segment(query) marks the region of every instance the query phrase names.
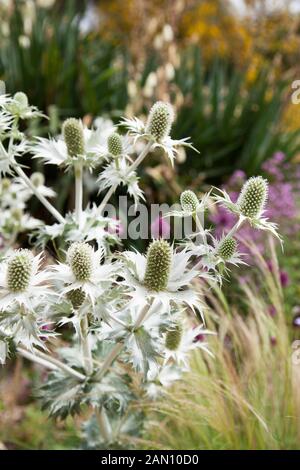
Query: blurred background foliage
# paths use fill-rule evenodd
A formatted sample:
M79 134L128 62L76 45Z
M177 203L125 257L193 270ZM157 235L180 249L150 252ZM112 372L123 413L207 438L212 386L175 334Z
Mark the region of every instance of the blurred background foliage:
M64 119L70 116L82 117L88 125L99 115L116 121L123 115L144 117L155 99L170 100L177 111L172 135L176 138L190 136L200 154L190 151L180 153L174 169L159 155L151 155L142 169L143 186L148 202L176 202L183 188L189 187L200 194L211 184L224 185L233 195L247 176L262 173L269 179L272 198L270 217L280 224L280 230L286 241L284 254L279 253L280 270L252 231L246 234L246 240L256 244L256 256L246 249L259 273L258 277L235 277L231 284L225 283L225 294L214 292L208 300L209 320L224 335L214 348L217 359L212 363L196 356L190 376L153 413L154 428L150 428L140 445L177 449L196 448L297 448L299 441L299 401L295 395L294 382L299 386L299 380L286 365L290 361L291 341L299 336L300 318L299 224L300 182L300 107L291 103L292 81L299 78L300 14L292 11L293 1L234 0L1 0L0 5L0 80L5 81L7 92L24 91L32 104L49 114L50 120L35 121L27 131L33 135L57 134ZM32 397L33 384L41 371L29 366L22 375L20 361L11 363L8 374L1 370L0 393L0 446L8 448L70 448L78 446L78 434L71 422L66 424L49 422ZM59 192L58 208L72 208L72 194L67 177L47 166L47 183ZM210 223L215 225L221 234L230 224L224 213L213 213ZM39 204L32 202L33 213L41 210Z
M259 171L261 164L277 150L283 151L288 159L293 158L299 150L298 127L290 103L291 81L297 72L297 55L300 44L299 15L292 16L286 9L264 12L264 2L247 2L246 14L239 15L230 2L218 0L166 0L149 2L140 0L79 1L30 0L6 1L2 5L0 64L0 78L5 81L9 93L23 89L35 105L53 115L54 122L51 130L55 130L55 119L71 115L92 117L109 113L114 119L125 113L143 114L155 99L170 99L176 107L178 115L174 132L176 137L190 135L202 156L198 158L187 158L185 169L189 170L187 176L191 182L199 172L216 182L222 177L227 176L235 169L242 167L249 175Z

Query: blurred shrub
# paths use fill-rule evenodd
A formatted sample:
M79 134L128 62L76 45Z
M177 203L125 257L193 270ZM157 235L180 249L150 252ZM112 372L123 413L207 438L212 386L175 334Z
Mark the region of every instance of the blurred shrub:
M190 135L194 144L202 153L198 156L187 160L185 167L189 177L196 177L198 171L204 171L206 176L213 177L231 174L235 168L242 169L249 175L257 172L263 162L278 150L284 151L288 160L299 150L299 132L280 129L280 125L283 113L287 83L283 80L272 80L268 70L263 70L250 86L246 82L245 72L230 69L223 63L218 61L210 68L205 67L198 49L193 47L184 56L181 64L176 73L175 81L184 98L184 104L179 111L175 129L175 136Z
M87 35L81 34L81 23L85 10L86 1L78 3L73 0L67 0L61 9L60 2L55 3L51 9L36 7L30 19L24 8L23 2L14 1L12 11L7 20L7 32L1 40L0 57L0 78L6 82L7 91L11 93L21 89L29 96L30 101L43 110L47 109L49 105L55 104L63 114L83 115L87 111L96 114L116 108L124 108L126 101L126 90L124 76L124 67L117 61L119 51L110 44L99 38L95 42Z

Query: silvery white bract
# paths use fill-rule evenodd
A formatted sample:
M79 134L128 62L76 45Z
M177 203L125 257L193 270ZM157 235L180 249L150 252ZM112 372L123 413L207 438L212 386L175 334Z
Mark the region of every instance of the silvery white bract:
M117 215L105 217L104 209L119 186L123 186L135 204L146 198L139 187L138 167L156 147L163 149L173 164L180 145L193 149L188 139L175 140L170 137L174 114L171 104L158 102L153 105L145 123L137 118L122 120L119 128L107 119L97 118L90 130L79 120L71 117L63 123L60 136L29 138L20 129L20 121L43 116L36 108L28 103L28 97L22 91L12 96L0 95L0 363L4 363L8 355L15 352L49 370L49 374L38 391L43 407L52 416L64 419L89 407L92 411L90 419L83 426L87 449L127 448L130 437L140 435L144 417L140 402L156 400L188 370L190 357L195 352L212 355L211 333L205 326L205 293L211 282L221 282L231 266L243 264L235 237L241 225L246 221L255 227L277 235L274 225L263 217L267 196L267 184L262 177L248 180L236 204L224 193L213 198L215 203L224 205L238 215L238 221L230 231L217 240L204 224L204 215L213 201L210 192L200 197L188 188L180 196L181 210L169 212L167 216L191 217L196 230L178 242L169 243L166 239L151 240L145 253L134 249L123 250L120 237L121 223ZM24 171L22 160L29 152L47 164L55 164L74 179L74 208L64 215L56 208L56 193L47 185L43 174ZM48 210L50 224L36 219L28 212L28 203L33 196ZM100 203L88 201L84 194L87 170L91 179L96 168L94 179L97 195L105 193ZM22 249L18 244L25 231L28 235L27 245L33 249ZM117 131L124 126L129 130L125 137Z
M152 143L152 149L161 148L167 155L172 165L174 165L174 161L178 152L178 147L187 147L197 151L189 141L189 138L185 138L177 140L170 137L170 133L174 117L173 109L169 103L157 102L152 107L149 114L147 124L135 117L130 119L124 117L120 124L125 127L134 138L135 143L137 139L142 138Z
M98 128L89 129L82 124L84 140L84 153L77 156L77 158L71 157L68 152L67 145L62 135L56 138L49 138L49 139L38 137L35 142L31 147L34 158L40 158L47 164L51 164L59 166L66 166L73 165L77 159L81 160L85 166L91 169L98 165L105 156L106 153L105 148L107 137L114 129L113 123L109 120L102 128L100 124Z

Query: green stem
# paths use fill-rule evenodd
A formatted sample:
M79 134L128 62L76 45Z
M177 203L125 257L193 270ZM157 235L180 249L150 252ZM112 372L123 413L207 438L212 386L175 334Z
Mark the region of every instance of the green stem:
M70 367L65 364L59 360L50 356L47 354L40 351L33 347L33 352L32 352L21 346L17 346L17 351L24 357L28 359L53 370L59 369L63 371L81 381L84 381L87 377Z
M91 350L88 337L88 319L87 315L84 315L80 322L81 349L84 363L84 365L87 375L91 375L93 371L93 362Z
M81 164L77 165L76 165L74 169L75 173L75 214L76 220L79 226L81 225L82 220L82 216L83 194L83 169Z

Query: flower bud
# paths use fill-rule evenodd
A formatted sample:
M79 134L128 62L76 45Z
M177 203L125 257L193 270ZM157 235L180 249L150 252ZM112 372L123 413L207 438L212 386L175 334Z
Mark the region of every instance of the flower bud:
M25 249L21 249L16 251L14 255L8 260L7 271L7 283L8 289L12 292L21 292L25 291L28 287L30 282L32 272L33 264L33 255L29 250Z
M93 267L93 250L91 246L87 243L75 242L69 247L67 254L67 258L68 262L77 281L85 282L89 280L91 276Z
M149 290L158 292L166 289L168 282L170 271L172 255L171 248L168 242L164 240L156 240L151 243L148 249L147 256L147 261L144 282L145 285Z
M256 177L251 177L244 185L242 189L238 199L237 204L242 215L246 217L255 218L259 216L264 208L268 197L268 185L266 180L260 176Z
M40 172L34 172L30 177L30 179L33 185L37 188L40 186L44 185L45 181L45 179L44 175Z
M182 338L183 330L181 323L177 322L172 328L172 329L167 332L165 340L165 344L166 348L172 351L176 351L178 348L180 344Z
M123 151L122 142L121 136L117 133L114 133L109 136L107 141L108 149L109 152L112 156L117 157L121 155Z
M170 133L172 124L174 120L174 112L172 107L169 103L165 103L161 101L157 101L152 107L150 111L146 127L146 133L151 135L155 140L159 141L167 137Z
M19 107L23 109L28 107L29 104L27 95L23 92L18 92L14 94L13 98L15 102L19 105Z
M67 293L67 297L70 302L75 310L79 309L82 305L86 297L86 295L84 291L80 288L79 289L75 289L68 292Z
M180 201L182 208L184 212L196 212L197 208L198 208L199 204L198 198L194 192L190 190L185 190L187 191L182 192L180 197Z
M235 239L231 237L226 238L226 236L224 239L220 241L218 248L218 254L224 261L228 260L233 256L235 252L237 247L237 243Z
M83 129L82 125L80 121L74 118L69 118L64 122L62 130L63 132L65 142L67 146L68 155L71 157L77 157L84 154L84 138Z

